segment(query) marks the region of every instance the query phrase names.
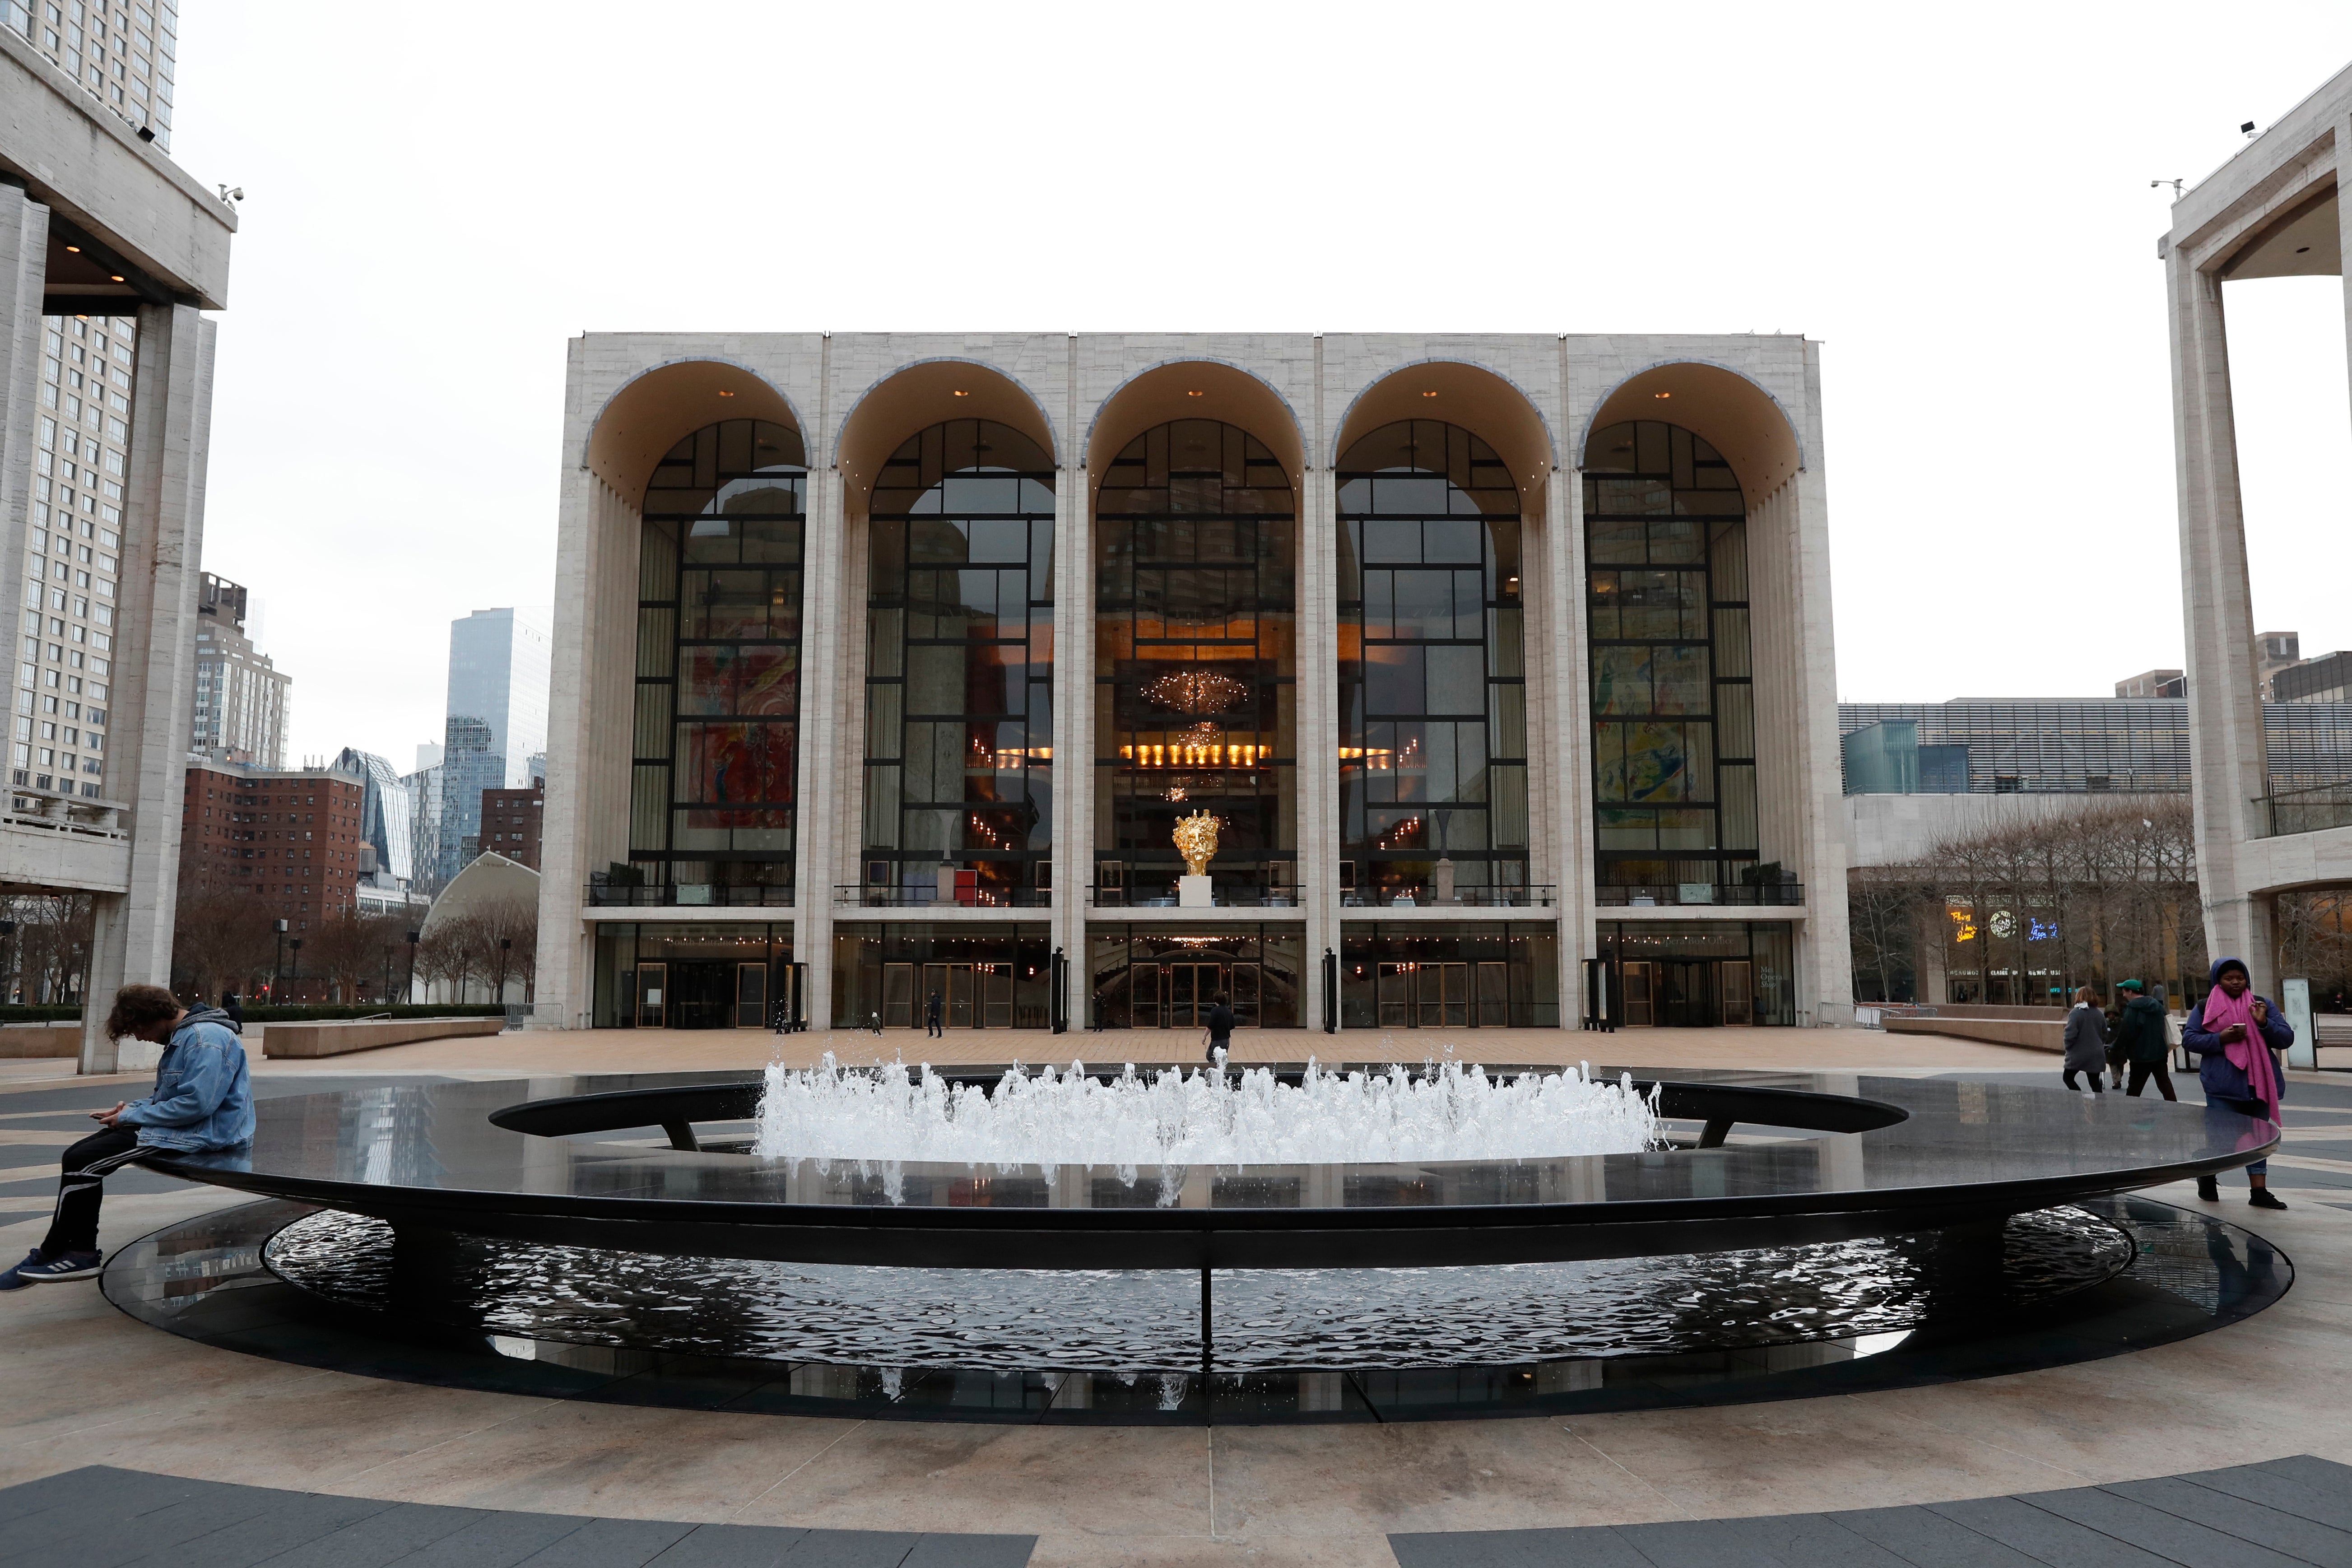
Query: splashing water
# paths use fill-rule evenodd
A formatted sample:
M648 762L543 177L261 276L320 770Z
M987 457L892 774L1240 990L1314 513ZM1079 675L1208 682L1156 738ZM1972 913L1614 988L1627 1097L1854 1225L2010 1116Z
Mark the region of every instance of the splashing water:
M1269 1069L1137 1072L1130 1064L1115 1079L1098 1082L1075 1061L1066 1071L1009 1069L992 1089L950 1084L925 1065L911 1081L903 1069L844 1069L829 1053L814 1070L768 1067L754 1153L771 1157L877 1163L933 1162L1008 1168L1020 1165L1215 1165L1517 1159L1636 1152L1657 1145L1659 1131L1655 1105L1634 1090L1629 1074L1616 1083L1591 1079L1586 1069L1500 1079L1449 1061L1417 1075L1402 1066L1333 1074L1310 1062L1299 1086L1282 1084Z

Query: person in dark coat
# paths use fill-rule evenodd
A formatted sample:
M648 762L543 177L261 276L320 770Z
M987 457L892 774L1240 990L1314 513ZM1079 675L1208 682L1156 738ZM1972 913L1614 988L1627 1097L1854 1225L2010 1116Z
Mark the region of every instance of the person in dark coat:
M2137 1098L2152 1077L2162 1097L2171 1102L2179 1098L2169 1077L2168 1060L2169 1046L2165 1005L2159 997L2146 994L2141 982L2134 978L2119 984L2118 993L2126 993L2114 1040L2129 1069L2127 1094Z
M2087 1072L2089 1090L2094 1094L2101 1094L2108 1040L2103 1015L2096 1006L2091 988L2085 985L2076 990L2075 1004L2065 1018L2062 1081L2068 1090L2077 1089L2076 1074Z
M1213 996L1206 1022L1206 1059L1213 1064L1216 1061L1218 1051L1230 1051L1230 1037L1236 1021L1227 995L1221 993Z
M2250 973L2242 960L2226 956L2214 962L2210 973L2213 988L2191 1014L2183 1030L2183 1047L2200 1058L2200 1077L2210 1113L2217 1110L2278 1124L2284 1080L2273 1054L2293 1045L2294 1033L2271 1001L2251 992ZM2267 1189L2265 1159L2248 1164L2252 1205L2274 1210L2287 1206ZM2220 1200L2216 1178L2210 1175L2198 1179L2199 1197L2210 1203Z
M240 1028L244 1021L240 1001L234 989L225 989L219 1002L219 1009L227 1015L231 1021Z
M942 994L936 989L929 994L925 1005L925 1021L928 1037L943 1037L943 1026L944 1005Z

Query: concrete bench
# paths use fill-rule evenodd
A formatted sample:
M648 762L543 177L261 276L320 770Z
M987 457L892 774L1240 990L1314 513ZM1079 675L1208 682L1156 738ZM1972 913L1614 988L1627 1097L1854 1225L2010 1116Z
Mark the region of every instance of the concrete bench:
M455 1037L498 1035L505 1027L502 1016L460 1018L268 1023L262 1030L263 1056L269 1058L318 1058L405 1044Z
M40 1058L74 1058L79 1055L82 1027L79 1022L68 1021L60 1023L0 1026L0 1059Z
M2049 1021L2010 1018L1963 1017L1915 1017L1887 1016L1882 1026L1889 1033L1958 1037L2063 1055L2063 1016Z

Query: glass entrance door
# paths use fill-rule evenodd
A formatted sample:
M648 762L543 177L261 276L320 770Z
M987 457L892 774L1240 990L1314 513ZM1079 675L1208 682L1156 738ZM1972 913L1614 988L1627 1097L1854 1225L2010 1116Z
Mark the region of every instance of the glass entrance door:
M768 971L766 963L740 963L737 966L736 986L735 1026L740 1028L759 1028L765 1026Z
M1653 1026L1656 1021L1654 997L1655 964L1645 961L1635 961L1623 963L1622 983L1624 1026L1630 1027Z
M1434 963L1418 964L1414 976L1417 1003L1417 1026L1423 1027L1456 1027L1467 1026L1469 1008L1469 965L1465 963Z
M663 1028L667 1026L667 964L663 963L641 963L637 970L637 1027Z
M1726 960L1721 965L1722 1023L1727 1026L1752 1026L1754 1019L1753 966L1750 960Z
M949 1028L969 1028L974 1026L973 965L969 963L930 963L923 966L923 1006L928 1009L929 996L936 992L943 998L943 1025Z
M1481 962L1475 964L1475 992L1472 1022L1475 1027L1506 1027L1508 1022L1507 990L1508 963L1502 962Z

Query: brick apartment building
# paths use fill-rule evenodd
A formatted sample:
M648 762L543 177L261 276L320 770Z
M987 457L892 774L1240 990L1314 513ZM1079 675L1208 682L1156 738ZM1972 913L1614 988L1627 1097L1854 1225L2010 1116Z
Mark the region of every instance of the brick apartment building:
M349 774L323 770L268 770L229 763L190 761L185 774L180 882L183 896L197 890L251 891L296 931L353 907L361 864L363 784Z
M482 790L478 851L495 853L537 871L540 868L545 792L542 779L528 788Z

